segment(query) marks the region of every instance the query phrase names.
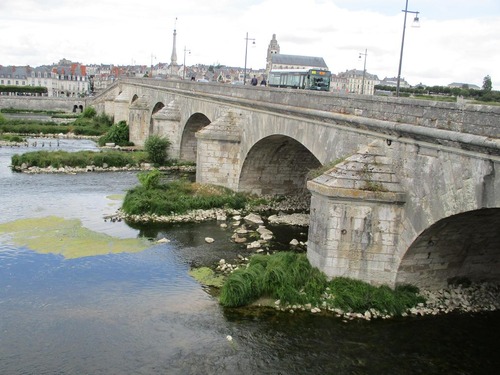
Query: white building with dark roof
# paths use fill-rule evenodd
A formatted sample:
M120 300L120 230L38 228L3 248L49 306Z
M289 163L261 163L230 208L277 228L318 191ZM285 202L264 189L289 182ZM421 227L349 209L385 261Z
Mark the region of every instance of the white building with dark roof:
M378 76L374 75L362 70L353 69L351 70L347 70L332 77L331 87L331 91L342 91L352 93L362 94L367 95L373 95L375 90L375 85L379 84L380 80L379 80Z
M42 66L34 68L27 66L0 66L0 85L13 86L20 86L43 87L47 87L47 96L52 96L59 97L63 96L68 97L78 97L87 95L90 89L85 66L78 63L73 63L63 59L57 64L50 66Z

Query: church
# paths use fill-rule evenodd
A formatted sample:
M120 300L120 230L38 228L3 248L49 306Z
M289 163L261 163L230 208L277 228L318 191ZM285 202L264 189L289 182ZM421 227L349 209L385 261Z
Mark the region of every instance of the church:
M295 55L281 54L279 45L276 38L276 34L273 34L272 39L268 47L266 62L266 76L269 77L269 73L271 70L284 69L320 69L329 70L327 65L322 57Z

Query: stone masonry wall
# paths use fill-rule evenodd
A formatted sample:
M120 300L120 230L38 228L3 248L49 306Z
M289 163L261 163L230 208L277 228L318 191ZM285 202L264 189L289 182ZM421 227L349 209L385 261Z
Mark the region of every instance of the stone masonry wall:
M44 110L63 111L68 113L73 111L74 105L80 106L81 105L85 108L87 105L87 99L75 98L60 98L30 97L8 96L0 96L0 109L14 108L15 109Z
M122 81L121 85L146 85L152 89L159 90L181 90L196 91L197 96L204 95L213 96L222 101L256 109L271 107L276 111L282 111L286 112L287 108L303 108L353 116L361 116L367 118L421 126L432 129L440 129L492 137L497 137L500 132L500 107L494 106L439 102L406 98L386 97L325 92L316 92L288 89L281 89L265 87L241 87L217 83L201 84L195 82L140 79L131 79Z

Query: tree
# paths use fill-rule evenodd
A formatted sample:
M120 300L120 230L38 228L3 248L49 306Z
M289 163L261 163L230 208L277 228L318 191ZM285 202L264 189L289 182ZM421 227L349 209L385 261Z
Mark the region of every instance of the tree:
M485 76L483 80L483 84L482 88L487 94L487 92L491 92L492 88L492 81L490 76L488 75L486 76Z

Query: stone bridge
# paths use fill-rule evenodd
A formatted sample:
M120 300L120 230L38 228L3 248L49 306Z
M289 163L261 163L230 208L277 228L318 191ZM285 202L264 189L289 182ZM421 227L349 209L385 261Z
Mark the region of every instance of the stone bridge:
M129 124L131 141L140 147L149 135L166 136L172 142L170 158L197 162L197 182L222 185L235 190L263 194L311 194L310 220L307 255L310 262L331 277L344 276L392 286L409 283L428 288L444 287L449 280L465 277L473 281L500 281L500 107L369 96L311 92L260 87L147 79L120 80L88 104ZM325 171L314 179L308 178L308 171L326 166Z

